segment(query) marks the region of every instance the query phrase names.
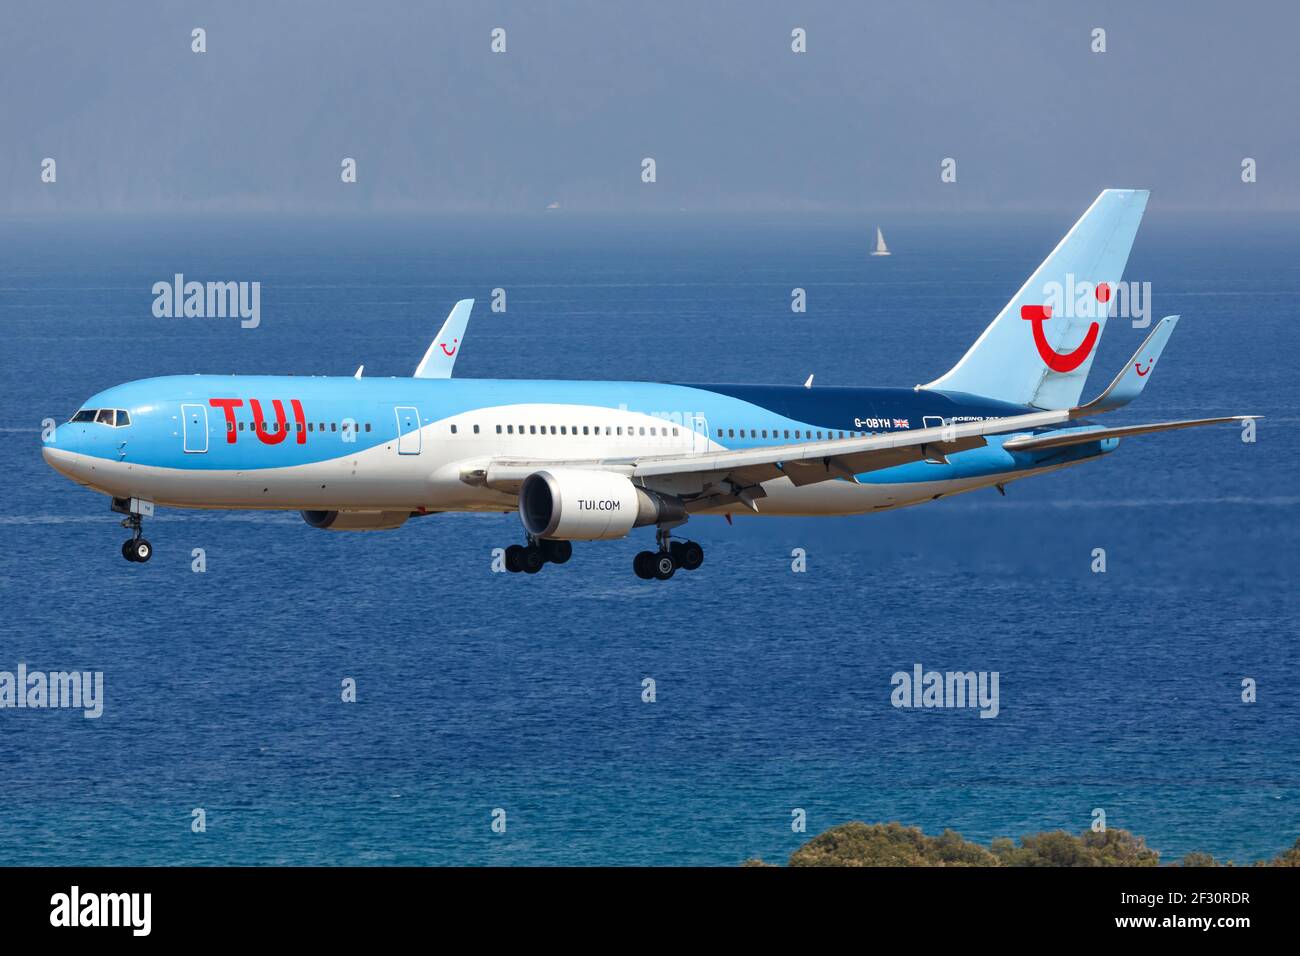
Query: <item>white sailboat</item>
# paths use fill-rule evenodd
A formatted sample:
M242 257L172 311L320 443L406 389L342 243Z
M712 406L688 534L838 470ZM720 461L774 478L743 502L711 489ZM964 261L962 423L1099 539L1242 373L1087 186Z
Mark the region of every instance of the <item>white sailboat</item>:
M876 242L875 247L870 254L872 256L888 256L892 254L886 245L881 229L877 226L876 235Z

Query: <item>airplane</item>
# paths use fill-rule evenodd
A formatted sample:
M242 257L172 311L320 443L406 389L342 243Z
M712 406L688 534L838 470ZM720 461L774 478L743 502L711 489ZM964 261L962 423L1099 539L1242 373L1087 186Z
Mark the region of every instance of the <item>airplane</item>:
M518 513L523 541L503 549L506 570L529 573L570 560L573 541L622 540L638 527L654 527L656 549L637 552L632 569L642 579L665 580L703 565L703 546L672 533L695 517L850 515L893 509L1008 483L1074 466L1110 454L1125 437L1259 417L1242 415L1103 428L1089 418L1125 406L1141 393L1179 318L1164 317L1108 387L1090 403L1078 403L1149 195L1147 190L1105 189L949 372L911 388L672 384L643 382L455 379L446 360L459 348L473 300L459 302L412 377L181 375L133 381L95 394L43 440L42 456L59 473L108 497L132 535L121 547L124 558L142 564L153 555L141 524L156 508L298 510L308 527L338 531L394 530L412 518L447 512ZM1063 306L1052 298L1068 284L1092 292Z

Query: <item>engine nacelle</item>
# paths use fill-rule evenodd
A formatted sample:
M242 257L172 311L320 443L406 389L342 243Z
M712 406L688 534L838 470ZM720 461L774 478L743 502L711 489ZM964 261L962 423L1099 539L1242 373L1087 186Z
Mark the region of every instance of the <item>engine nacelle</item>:
M637 487L629 478L614 473L583 469L557 468L535 472L524 478L519 491L519 513L526 531L538 538L562 540L605 540L625 537L634 527L686 518L685 508L680 500Z
M342 511L304 510L300 512L305 522L314 528L342 531L365 531L394 529L402 525L410 515L409 511L392 511L370 510Z

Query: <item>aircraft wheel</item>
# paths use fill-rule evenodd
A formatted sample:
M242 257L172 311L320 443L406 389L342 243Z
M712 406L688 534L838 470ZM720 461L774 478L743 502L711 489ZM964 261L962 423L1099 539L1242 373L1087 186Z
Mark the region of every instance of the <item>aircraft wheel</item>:
M509 572L516 573L523 570L523 557L525 549L521 546L516 544L507 547L505 551L505 564L506 568Z
M703 547L693 541L686 541L674 550L673 556L677 563L686 571L693 571L702 565L704 558Z
M127 539L123 544L121 550L122 556L128 561L134 562L136 560L133 547L134 543L134 539Z
M570 541L564 540L545 540L541 544L546 561L556 564L564 564L571 558L573 549Z
M654 565L653 566L654 576L660 580L667 580L671 578L675 572L677 565L670 553L661 551L653 556Z
M633 569L639 579L650 580L655 576L654 571L655 553L647 551L641 551L635 557L633 563Z
M152 546L145 538L137 538L130 542L132 554L132 560L142 563L149 561L152 555Z
M523 548L522 563L522 570L528 574L535 574L540 571L545 562L545 559L540 548L534 547Z

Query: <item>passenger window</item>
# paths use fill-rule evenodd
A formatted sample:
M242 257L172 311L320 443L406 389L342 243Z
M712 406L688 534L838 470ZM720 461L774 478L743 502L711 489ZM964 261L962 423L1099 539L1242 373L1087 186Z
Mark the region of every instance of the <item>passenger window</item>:
M330 431L334 433L337 429L337 423L331 422L330 425Z
M616 430L618 436L622 436L622 427L618 426Z
M238 430L241 431L245 430L245 424L243 421L239 421L238 424Z
M227 422L227 428L228 432L235 432L235 423L232 421Z
M567 426L560 426L560 434L562 435L566 435L567 433Z
M761 434L762 434L762 438L766 439L768 436L768 430L764 429Z
M784 437L785 439L789 439L791 437L790 432L787 428L785 431L784 429Z
M96 419L96 422L111 426L114 425L114 410L110 409L103 409L98 412Z
M583 429L582 434L585 436L589 434L589 426L583 426Z
M371 429L371 423L366 423L365 426L365 431L370 433Z
M474 424L476 425L473 425L473 433L475 434L479 434L480 432L480 427L478 424Z
M676 437L678 436L679 432L678 428L674 427L672 431L673 436ZM719 430L719 435L721 435L721 430Z
M536 427L534 424L533 426L529 426L530 432L530 434L536 434Z
M656 427L652 426L649 431L650 431L650 436L655 438L656 434Z
M728 429L728 435L727 437L731 438L735 438L735 433L733 429Z
M314 431L314 423L307 423L307 430L310 432Z
M451 434L456 434L457 432L457 427L454 423L450 426L450 430Z

